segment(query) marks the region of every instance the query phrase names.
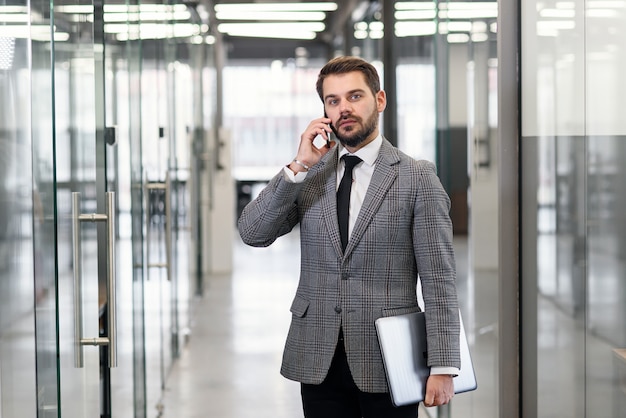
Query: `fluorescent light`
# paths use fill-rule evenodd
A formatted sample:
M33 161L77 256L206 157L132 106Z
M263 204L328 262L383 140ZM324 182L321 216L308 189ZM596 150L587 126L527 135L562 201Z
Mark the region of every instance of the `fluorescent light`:
M450 43L465 43L469 42L470 38L469 35L461 33L457 33L453 34L448 34L447 37L447 42Z
M576 8L575 2L571 1L557 1L555 7L561 9L572 9ZM537 3L537 8L543 7L542 3Z
M472 23L472 33L486 33L488 30L487 23L483 21L475 21L473 22Z
M472 29L472 22L447 21L445 22L440 22L439 25L440 29L440 33L457 32L470 32Z
M140 4L138 7L139 12L155 12L166 13L186 11L187 10L187 6L183 4L166 5L164 4ZM125 13L131 10L137 10L137 5L132 5L128 6L123 4L106 4L102 7L105 13Z
M337 10L337 4L333 2L327 2L303 3L300 2L296 3L240 3L218 4L215 5L215 12L244 12L283 11L333 11Z
M498 6L497 2L449 2L447 3L440 3L439 5L440 11L438 16L442 19L478 19L497 18L498 14Z
M191 13L187 10L180 11L172 11L167 12L161 11L160 12L154 11L141 11L138 13L104 13L104 22L123 22L150 21L154 21L158 22L163 21L185 21L191 19Z
M384 23L379 21L374 21L369 23L361 21L354 24L354 37L357 39L382 39L384 35Z
M102 6L105 13L116 13L141 12L167 13L188 11L187 6L183 4L168 5L158 4L145 4L135 5L115 4L106 4ZM55 12L71 14L90 14L94 12L94 9L93 5L59 5L54 8Z
M0 13L28 13L29 9L25 6L16 6L0 5Z
M93 5L55 5L54 12L70 14L90 14L94 12L94 8Z
M616 10L608 9L587 9L585 15L586 17L591 18L617 18L619 15L617 11Z
M439 19L480 19L497 18L498 14L498 9L494 9L462 10L464 9L457 10L450 9L446 10L439 10Z
M472 42L484 42L488 40L489 38L488 34L486 33L473 33L472 32L471 37Z
M437 26L435 22L431 21L415 22L417 21L404 21L402 22L396 22L395 27L395 35L398 37L420 36L424 36L435 35Z
M0 38L10 38L31 39L37 41L51 41L51 29L50 25L0 25ZM69 39L69 34L65 32L57 32L55 29L54 36L54 41L65 41Z
M174 24L162 23L147 23L133 24L113 23L111 24L105 24L104 29L106 33L116 34L118 40L136 39L139 37L142 39L163 39L171 37L190 37L200 34L200 29L198 25L189 23L178 23Z
M372 39L382 39L384 36L384 31L380 30L373 30L369 32L369 38Z
M608 9L613 8L623 10L626 6L626 1L620 0L599 0L595 1L591 0L587 0L586 5L587 9L594 8Z
M316 32L322 32L325 28L325 24L321 22L291 22L289 23L222 23L218 25L218 31L233 36L272 38L314 39L316 36Z
M575 9L543 9L539 11L539 16L543 18L566 18L570 19L575 17L576 13Z
M311 32L303 31L286 33L282 32L270 31L263 31L249 30L241 28L242 29L233 29L226 32L229 36L236 37L264 38L283 39L313 40L317 37L316 32Z
M29 15L24 13L0 13L0 23L25 23L29 22Z
M439 3L440 9L455 10L497 10L498 6L497 2L447 2L445 3Z
M368 37L368 31L366 30L355 30L354 35L355 39L367 39Z
M537 34L551 34L559 30L570 30L575 29L575 21L536 21Z
M269 30L280 30L287 31L291 30L298 31L307 31L320 32L325 29L325 24L321 22L290 22L286 23L222 23L218 25L218 30L221 32L227 32L231 30L246 29Z
M436 18L437 14L434 9L428 9L424 10L405 10L397 11L394 13L396 20L423 20L432 19Z
M223 11L215 13L218 20L261 20L284 21L323 21L326 17L326 13L318 11L240 11Z
M195 35L190 40L192 44L200 45L202 44L206 44L211 45L215 43L215 37L208 35L210 36Z
M436 6L434 2L398 2L394 4L396 10L434 10Z
M407 19L432 19L435 17L422 17L424 16L430 16L426 13L439 10L439 18L444 19L476 19L497 18L497 2L480 2L461 1L457 2L444 2L440 3L430 2L399 2L395 4L395 15L398 20Z
M384 29L384 23L379 21L373 21L369 23L369 30L372 31L383 31Z

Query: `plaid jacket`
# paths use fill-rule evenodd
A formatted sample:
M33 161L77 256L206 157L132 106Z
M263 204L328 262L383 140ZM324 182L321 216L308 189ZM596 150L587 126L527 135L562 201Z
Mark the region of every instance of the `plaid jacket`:
M455 282L456 274L452 238L452 227L449 215L450 202L430 162L413 160L384 139L369 187L344 254L341 247L336 208L336 180L337 146L309 171L303 184L286 181L282 172L275 176L257 198L244 209L238 223L239 232L244 242L254 246L267 246L299 224L301 239L301 266L299 284L291 308L292 320L284 351L281 373L287 378L308 384L319 384L324 380L332 360L341 326L348 360L354 381L361 390L367 392L384 392L388 390L374 323L380 317L419 311L416 289L419 272L426 311L429 365L460 367L458 307Z

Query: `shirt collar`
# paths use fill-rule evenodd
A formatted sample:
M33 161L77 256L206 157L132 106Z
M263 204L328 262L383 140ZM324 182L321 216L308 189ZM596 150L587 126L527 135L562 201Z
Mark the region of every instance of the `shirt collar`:
M363 147L358 150L354 154L350 154L348 150L345 147L341 146L339 150L338 156L339 160L345 154L355 155L362 159L365 163L371 166L375 163L382 145L382 136L380 133L375 139Z

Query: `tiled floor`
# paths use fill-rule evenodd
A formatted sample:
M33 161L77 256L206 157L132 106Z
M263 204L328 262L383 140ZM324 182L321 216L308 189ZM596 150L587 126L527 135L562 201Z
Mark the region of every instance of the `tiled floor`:
M302 416L298 384L285 379L279 373L283 345L290 319L289 306L297 283L298 259L292 237L278 241L267 249L250 248L238 242L235 249L235 269L232 276L213 276L207 279L204 298L196 305L190 341L179 360L174 366L168 379L163 401L165 417L205 418L209 417L230 418L256 417L291 418Z

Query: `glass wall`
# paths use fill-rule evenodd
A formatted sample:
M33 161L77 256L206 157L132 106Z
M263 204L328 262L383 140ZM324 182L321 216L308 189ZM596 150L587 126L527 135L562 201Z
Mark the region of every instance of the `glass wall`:
M153 417L160 415L159 403L167 374L189 332L191 293L189 267L191 134L201 137L214 126L214 106L204 113L202 91L211 98L214 87L202 73L211 72L211 38L201 17L182 4L140 4L136 0L118 2L0 1L0 418L115 416ZM146 180L158 183L157 198L150 201ZM150 241L153 259L145 257ZM161 274L147 275L150 267ZM196 209L195 218L207 215Z
M31 87L29 82L30 66L30 46L28 27L31 18L27 1L10 2L0 1L0 417L36 416L36 409L35 306L45 309L54 298L54 286L48 287L48 283L34 283L33 278L34 242L33 229L44 226L44 213L39 199L36 216L34 210L34 197L38 192L33 190L31 146ZM45 337L50 348L54 352L54 334ZM40 271L45 269L45 259L36 268ZM41 361L51 361L54 367L54 358L47 357ZM15 22L20 22L19 30L15 30ZM57 399L53 392L51 399ZM41 192L45 195L45 188Z
M626 223L622 208L626 198L623 177L626 160L626 121L622 114L626 104L626 82L623 75L626 68L626 13L622 2L573 0L569 2L522 2L522 167L522 234L524 250L522 261L522 290L525 303L522 319L526 327L522 336L525 348L522 353L523 375L529 390L524 392L523 417L626 417L626 288L625 273Z
M288 60L229 61L224 70L224 125L231 129L233 141L233 168L235 178L240 181L267 181L276 174L279 168L291 160L296 153L302 131L312 119L323 116L323 107L315 89L315 84L319 70L324 63L324 60Z

